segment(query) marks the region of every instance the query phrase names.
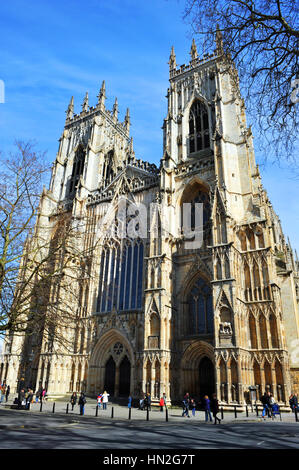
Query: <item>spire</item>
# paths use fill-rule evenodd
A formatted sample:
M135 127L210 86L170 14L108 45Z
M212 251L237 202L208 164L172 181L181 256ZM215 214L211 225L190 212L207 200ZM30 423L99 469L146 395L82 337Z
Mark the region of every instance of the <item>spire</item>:
M129 133L130 127L130 119L129 108L127 108L124 124L127 132Z
M69 104L68 108L66 112L67 116L67 119L71 119L73 118L74 110L74 98L73 95Z
M105 80L103 80L102 84L98 97L98 105L104 106L106 97L106 93Z
M117 98L115 98L115 102L113 108L113 117L116 118L117 121L118 115L118 102Z
M193 38L192 42L191 51L190 49L191 60L193 60L197 58L198 56L197 48L194 38Z
M217 54L223 54L223 36L221 30L220 32L219 24L217 24L216 31L216 50Z
M168 64L169 64L169 67L170 71L176 68L176 56L174 50L174 46L172 46L171 52Z
M88 93L87 91L84 99L84 100L82 104L82 112L88 112L89 108L88 99Z

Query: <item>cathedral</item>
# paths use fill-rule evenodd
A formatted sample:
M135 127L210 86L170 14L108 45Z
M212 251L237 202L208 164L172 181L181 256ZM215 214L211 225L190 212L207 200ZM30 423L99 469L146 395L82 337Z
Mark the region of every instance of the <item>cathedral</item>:
M73 97L69 104L49 187L42 192L35 233L54 240L60 219L67 215L74 227L78 225L78 242L83 247L94 246L89 262L91 276L86 276L80 284L80 294L73 299L72 311L77 313L78 323L74 334L66 328L64 333L73 344L71 350L51 349L48 334L41 334L37 349L23 349L27 337L8 334L1 365L1 381L5 380L15 392L21 380L35 389L45 386L50 396L82 391L92 397L105 390L116 400L131 395L136 399L149 392L155 404L165 392L168 403L179 403L186 391L196 400L215 392L223 406L239 405L258 400L268 389L279 403L288 403L289 395L299 391L299 263L283 233L280 222L262 185L260 172L255 160L251 128L246 125L245 104L240 93L237 71L229 56L223 52L221 35L217 35L215 52L200 57L193 39L189 63L178 66L173 47L169 59L169 87L167 91L167 114L163 122L163 154L159 166L136 158L130 133L130 115L128 109L123 121L119 119L117 98L111 111L105 107L106 85L103 81L96 106L90 106L87 93L80 114L75 114ZM61 300L57 288L54 293L58 305ZM122 223L118 212L121 205L124 209Z

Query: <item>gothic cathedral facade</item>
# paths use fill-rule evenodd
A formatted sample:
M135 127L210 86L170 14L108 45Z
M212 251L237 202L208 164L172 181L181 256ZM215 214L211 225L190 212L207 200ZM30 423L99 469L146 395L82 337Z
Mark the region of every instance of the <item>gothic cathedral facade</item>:
M60 217L67 213L73 221L82 219L80 242L87 246L95 236L99 242L91 260L92 278L83 281L81 295L73 306L81 321L72 352L55 354L46 347L47 337L41 339L40 348L28 360L22 352L24 337L9 336L1 365L1 378L15 388L21 376L34 388L45 386L50 394L66 394L75 390L94 396L105 388L114 398L131 395L136 398L146 391L157 401L164 392L171 402L179 401L186 392L197 398L215 392L223 404L243 404L250 399L252 389L258 401L265 390L269 389L280 403L287 403L290 392L299 391L299 323L298 310L299 282L298 263L284 237L279 220L263 187L258 167L255 162L251 129L246 126L245 105L239 90L237 73L233 63L224 55L219 36L215 52L199 58L194 40L191 49L191 60L187 65L177 66L173 48L169 60L168 110L163 125L163 155L159 167L136 158L130 133L130 117L128 111L123 122L119 122L117 99L112 111L106 110L104 81L95 107L90 107L86 94L80 114L74 114L73 98L69 105L49 188L42 193L37 226L42 230L46 226L51 238ZM120 198L145 209L147 227L145 236L121 238L104 230L106 224L98 224L107 214L107 210L118 206ZM200 202L202 210L202 240L198 246L188 239L182 223L182 209L187 202L191 208L191 229L194 233L194 206ZM91 233L90 226L98 227Z

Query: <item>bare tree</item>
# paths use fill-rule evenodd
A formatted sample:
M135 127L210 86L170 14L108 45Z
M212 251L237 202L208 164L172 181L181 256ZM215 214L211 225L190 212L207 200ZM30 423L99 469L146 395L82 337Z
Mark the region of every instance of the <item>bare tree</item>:
M296 137L298 130L298 123L296 119L297 103L299 99L296 88L299 84L298 65L298 45L299 41L298 20L298 3L294 0L187 0L184 17L192 26L194 32L201 38L203 47L212 47L216 34L222 35L223 52L234 61L239 72L241 88L247 104L249 117L256 128L260 143L265 150L265 141L269 147L265 156L270 154L281 162L283 158L291 164L296 163Z
M90 273L89 262L91 249L85 250L80 243L81 233L73 222L70 212L59 214L53 224L44 223L40 204L43 180L49 168L43 162L43 155L36 153L31 143L16 142L16 154L11 154L7 160L1 159L0 210L0 334L6 335L8 346L5 351L9 353L9 340L19 335L25 338L23 356L34 355L40 352L42 347L48 352L52 352L55 345L63 346L64 349L73 352L77 336L86 323L82 315L74 306L81 305L82 289Z

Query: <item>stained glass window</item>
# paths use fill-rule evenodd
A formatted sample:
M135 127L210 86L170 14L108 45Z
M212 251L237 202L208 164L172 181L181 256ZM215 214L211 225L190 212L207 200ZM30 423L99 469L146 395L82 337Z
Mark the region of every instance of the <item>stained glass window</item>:
M122 243L115 242L104 247L102 251L100 270L99 287L97 307L98 312L108 312L114 309L121 311L125 310L138 309L142 308L143 264L143 256L144 250L142 241L138 239L133 241L126 240Z
M209 284L201 278L199 277L195 283L190 293L188 298L189 312L189 317L188 334L194 335L199 334L209 334L213 332L214 322L213 315L212 291Z

